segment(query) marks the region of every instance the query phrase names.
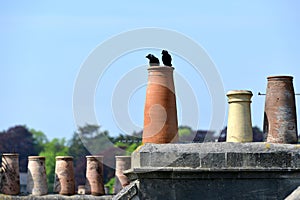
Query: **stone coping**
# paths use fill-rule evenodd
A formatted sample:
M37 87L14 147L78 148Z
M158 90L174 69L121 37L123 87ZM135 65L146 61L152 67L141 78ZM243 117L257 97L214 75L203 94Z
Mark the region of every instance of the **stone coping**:
M199 143L167 144L157 144L147 143L143 145L138 148L138 152L169 152L173 151L190 152L199 152L204 153L217 152L221 153L228 152L245 152L249 153L264 152L272 152L285 151L300 152L300 144L281 144L262 142L239 143L229 142L205 142L203 143Z
M256 171L233 171L229 170L225 171L198 171L188 170L184 171L180 170L169 171L159 170L152 170L148 169L148 171L136 170L138 171L127 171L126 176L132 181L136 180L149 179L158 179L181 180L193 180L197 181L202 180L213 180L222 179L223 181L230 180L241 179L239 180L246 179L256 179L260 180L267 179L287 179L293 182L299 180L300 171L270 171L266 170Z
M300 145L286 144L256 143L231 143L225 142L223 143L203 143L181 144L145 144L132 154L132 169L135 171L140 171L137 169L152 170L164 168L165 170L176 169L179 171L186 169L192 169L195 171L218 171L231 170L242 171L279 170L300 170Z
M266 172L264 171L273 172L283 172L283 169L281 168L234 168L223 168L217 169L219 168L214 169L210 168L200 168L192 169L188 167L179 167L181 168L167 167L160 168L154 167L144 167L142 168L136 168L125 170L122 172L125 174L133 173L138 173L157 172L180 172L184 173L189 172L193 173L198 172ZM300 173L300 168L296 169L289 168L291 169L286 169L287 171L292 172L296 172Z

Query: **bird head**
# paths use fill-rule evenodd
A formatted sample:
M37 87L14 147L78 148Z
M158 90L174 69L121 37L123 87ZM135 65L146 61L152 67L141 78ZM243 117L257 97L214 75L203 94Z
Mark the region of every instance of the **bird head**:
M166 55L164 54L168 54L168 51L164 50L163 50L161 54Z

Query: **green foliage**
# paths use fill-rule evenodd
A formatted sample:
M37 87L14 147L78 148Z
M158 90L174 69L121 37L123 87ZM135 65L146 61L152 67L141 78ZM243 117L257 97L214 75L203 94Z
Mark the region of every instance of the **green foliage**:
M47 157L46 158L46 161L45 161L47 177L49 191L52 192L53 190L53 186L55 175L55 164L56 160L55 157L58 156L64 156L68 155L68 147L66 146L66 142L64 138L63 139L59 139L55 138L53 140L44 144L44 150L38 155L43 156Z
M86 148L85 147L78 133L76 131L73 135L73 137L69 140L68 144L69 148L69 155L74 157L73 158L75 175L76 188L79 185L84 185L85 183L85 178L86 180L85 174L86 164L86 160L85 156L90 154Z
M121 142L117 142L113 145L116 147L123 148L123 149L127 148L128 144Z
M116 137L111 137L109 138L111 142L115 144L119 142L125 143L127 144L140 143L141 141L142 136L142 132L137 133L135 132L131 135L125 135L121 134Z
M120 135L117 137L121 138L120 140L114 143L114 146L125 150L126 151L126 155L131 155L131 154L137 147L141 145L141 142L132 143L135 141L132 139L131 137L133 136L126 136ZM125 142L120 142L123 141Z
M111 178L105 185L106 186L109 188L109 193L112 194L113 194L114 191L115 177Z
M192 133L192 129L190 127L186 126L180 126L178 129L179 138L180 137L188 136Z
M83 137L86 138L93 138L100 134L99 133L100 126L96 125L86 124L85 126L81 127L78 128L78 134Z
M182 143L188 143L193 141L195 137L195 133L190 127L186 126L180 126L178 129L179 142Z
M126 153L127 155L131 155L131 154L137 147L141 145L141 143L136 143L129 145L126 149Z
M75 132L73 135L73 136L69 142L68 141L69 151L69 155L74 157L74 163L76 163L76 159L79 157L85 156L89 154L89 153L85 147L80 137L79 138L79 134Z
M34 141L36 151L39 153L44 150L44 144L48 143L48 140L46 135L41 131L37 131L34 129L30 129L30 131L32 134Z
M80 139L82 144L86 147L89 152L93 153L98 152L96 153L100 153L107 149L107 148L111 146L111 144L110 142L113 138L109 136L109 135L108 131L100 131L100 126L96 125L87 124L83 127L79 127L78 130L75 134L79 135L77 140Z

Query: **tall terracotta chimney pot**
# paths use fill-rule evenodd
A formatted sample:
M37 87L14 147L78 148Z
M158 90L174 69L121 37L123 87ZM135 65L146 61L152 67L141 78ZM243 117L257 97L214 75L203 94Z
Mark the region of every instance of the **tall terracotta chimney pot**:
M55 173L54 192L64 195L74 195L75 193L75 179L74 174L73 157L71 156L57 156L56 159Z
M48 192L47 178L46 174L45 161L45 157L41 156L29 156L28 159L28 163L27 182L27 191L29 194L36 195L46 195Z
M297 125L296 109L295 100L295 96L293 84L293 76L270 76L266 78L268 81L267 86L265 103L264 122L264 132L267 142L274 143L288 143L292 144L298 142Z
M16 195L20 193L20 183L19 164L19 154L11 153L6 153L2 154L2 172L3 172L1 193L9 195Z
M177 115L176 100L174 83L173 76L173 72L174 68L167 66L150 66L148 69L148 82L146 94L146 99L144 111L144 118L143 143L169 143L178 141L178 126Z
M115 174L116 180L114 188L114 193L118 193L122 188L130 184L130 182L128 178L123 173L123 171L127 170L131 168L131 156L115 156L116 161L116 165Z
M95 196L105 195L103 180L103 156L99 156L93 155L91 156L86 156L87 161L86 178L86 194L91 194Z

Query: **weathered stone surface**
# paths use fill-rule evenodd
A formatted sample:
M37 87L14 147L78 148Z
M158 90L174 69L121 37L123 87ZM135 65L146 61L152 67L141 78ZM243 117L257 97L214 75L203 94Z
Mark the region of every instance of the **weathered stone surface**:
M140 199L168 199L172 200L177 199L266 199L283 199L287 196L300 185L300 145L282 144L258 143L202 143L200 144L145 144L132 154L132 169L124 172L131 180L138 180L138 195Z
M86 195L76 195L68 196L52 194L48 195L38 196L30 196L32 195L26 196L12 196L4 195L0 194L0 199L3 200L110 200L114 197L111 195L98 196Z
M240 171L236 170L220 171L178 171L165 171L149 171L142 173L137 173L139 182L139 192L138 192L140 199L183 199L199 199L199 197L206 199L283 199L291 193L294 189L300 185L299 172L265 171Z
M265 133L267 142L278 143L298 143L297 122L296 113L295 96L293 84L293 76L270 76L266 79L268 79L265 102L264 123L264 128L263 132Z
M218 169L233 168L274 169L288 169L286 168L296 169L300 168L300 145L282 144L258 143L200 143L196 144L166 144L162 145L158 144L146 144L137 151L132 154L133 168L154 168L175 167L179 167L203 169L208 168L218 170Z
M227 167L235 167L239 168L243 167L247 168L248 167L257 167L255 166L259 165L259 154L257 153L244 153L228 152L227 155Z
M162 199L167 200L172 200L176 199L176 194L174 188L174 182L171 180L173 179L142 179L142 182L140 182L139 193L139 195L140 199L147 200L158 200ZM148 194L152 193L151 194L151 195Z
M170 167L185 167L196 168L200 166L200 159L198 154L196 153L182 153L177 155L177 159L169 165L167 166Z
M176 179L141 179L139 191L140 199L146 200L161 199L167 199L171 200L178 199L182 200L213 199L223 200L232 199L254 199L252 200L261 199L283 199L294 189L289 187L290 181L287 179L283 180L277 179L262 179L258 178L240 179L236 177L228 178L224 178L223 174L218 174L213 177L209 177L201 179L191 178L190 180L183 177L179 177ZM288 187L282 187L282 185L286 185Z
M300 198L300 187L299 187L291 193L287 198L284 199L286 200L299 200Z
M195 152L208 153L221 152L219 153L228 152L249 152L253 153L258 152L274 152L283 151L300 152L300 144L278 144L261 142L245 143L233 143L227 142L213 143L207 142L209 143L200 143L178 144L152 144L148 143L141 146L137 152L142 153L165 152L169 152L173 151L178 152Z
M292 156L292 164L293 168L300 168L300 152L297 153L293 153ZM300 149L298 150L300 151Z
M269 153L260 153L259 156L259 165L260 167L271 168L275 167L276 168L281 168L285 169L289 167L293 167L291 165L291 153L287 152L271 152Z
M129 185L125 187L116 195L111 199L114 200L129 200L127 199L134 200L132 199L136 200L139 200L138 193L138 189L137 187L138 181L133 181L135 182L131 182L130 185Z
M165 152L155 152L147 155L143 154L142 159L142 166L147 167L159 167L163 166L170 167L190 167L195 168L200 166L200 159L198 154L196 153L171 153L171 152L166 154ZM146 155L149 159L144 159Z
M197 156L199 157L200 155L201 164L200 168L224 168L226 166L225 153L201 153Z

